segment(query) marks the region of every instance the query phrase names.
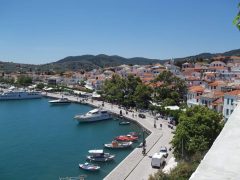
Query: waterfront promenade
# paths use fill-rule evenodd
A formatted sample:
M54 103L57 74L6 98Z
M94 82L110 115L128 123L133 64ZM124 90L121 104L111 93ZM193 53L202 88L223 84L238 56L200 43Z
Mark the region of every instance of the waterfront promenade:
M168 149L170 146L170 142L172 138L173 134L172 133L172 129L168 128L167 120L156 120L156 128L154 128L154 117L147 113L143 113L147 116L143 119L138 117L138 112L129 112L126 114L125 110L121 109L116 105L114 105L104 102L104 106L103 108L115 114L119 114L120 110L122 110L122 114L124 117L132 120L139 124L151 133L146 139L146 154L144 157L142 153L142 148L135 148L123 161L104 178L106 180L121 179L136 180L134 179L143 180L147 180L150 174L157 172L157 169L153 169L151 166L151 157L154 153L159 152L161 146L166 146ZM93 106L97 107L102 106L102 101L98 101L96 100L92 101L87 99L86 103ZM81 99L78 97L72 96L68 96L64 95L70 100L74 102L78 102L79 103ZM62 95L54 93L48 93L43 95L45 95L49 97L60 98ZM172 153L170 151L168 156L167 161L172 157ZM162 124L162 127L159 125Z

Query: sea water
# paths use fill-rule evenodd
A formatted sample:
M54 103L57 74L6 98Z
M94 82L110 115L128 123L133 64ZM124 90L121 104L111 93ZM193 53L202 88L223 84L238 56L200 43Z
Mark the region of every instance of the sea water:
M89 172L79 169L78 164L86 162L86 155L88 155L88 150L93 149L102 149L104 143L109 143L118 135L126 134L131 131L141 132L141 128L132 122L130 125L119 125L119 120L115 118L99 122L89 123L78 123L72 118L77 114L83 114L94 108L90 106L72 103L68 105L51 105L48 103L49 99L43 98L42 99L24 100L0 101L0 180L50 180L59 179L59 177L73 177L81 175L85 175L87 180L102 179L128 155L134 148L116 150L104 149L105 151L116 155L115 159L111 162L97 163L102 168L97 172ZM141 142L134 143L135 147Z

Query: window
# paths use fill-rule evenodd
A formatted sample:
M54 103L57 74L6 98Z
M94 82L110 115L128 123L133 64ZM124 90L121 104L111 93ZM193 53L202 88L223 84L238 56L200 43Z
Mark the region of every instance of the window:
M232 114L234 110L231 110L231 114Z
M228 106L229 105L229 101L230 99L228 97L227 102Z
M231 105L233 105L233 99L231 99Z
M226 109L226 115L229 115L229 109Z

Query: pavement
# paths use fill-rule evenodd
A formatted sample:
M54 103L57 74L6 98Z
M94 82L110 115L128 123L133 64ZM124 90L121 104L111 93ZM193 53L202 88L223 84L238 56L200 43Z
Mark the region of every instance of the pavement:
M166 146L168 150L171 147L170 142L173 136L172 130L168 126L167 120L160 119L155 121L153 116L148 113L141 113L146 115L146 118L138 118L138 112L128 112L126 115L126 111L122 109L120 109L118 105L113 105L109 103L104 102L104 106L102 108L119 115L120 110L122 110L124 117L136 122L146 129L150 134L146 139L146 153L145 157L142 153L142 148L136 148L116 167L103 179L106 180L116 180L120 179L135 180L147 180L150 175L158 171L158 169L151 168L151 157L154 153L159 152L161 146ZM102 106L103 101L91 100L87 100L86 103L93 106L97 107ZM76 102L81 103L79 102L83 100L81 98L74 96L69 96L63 95L70 100ZM60 98L62 95L54 93L47 93L46 96L51 97ZM171 150L166 160L166 166L168 165L168 161L173 157ZM154 120L157 126L154 129ZM159 125L162 124L162 127Z

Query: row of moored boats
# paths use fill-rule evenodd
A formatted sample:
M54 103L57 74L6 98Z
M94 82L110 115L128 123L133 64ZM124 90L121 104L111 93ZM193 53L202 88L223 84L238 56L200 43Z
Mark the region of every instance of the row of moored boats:
M132 147L133 142L137 141L138 139L138 133L134 132L132 132L127 135L123 135L115 137L113 141L110 143L104 144L105 149L106 148L115 149L122 149ZM89 155L86 156L86 159L91 162L105 162L114 160L115 156L114 154L106 153L103 149L99 149L97 150L90 150L88 151ZM79 164L79 168L90 171L96 171L100 169L100 166L98 165L87 162L86 162L82 164Z

